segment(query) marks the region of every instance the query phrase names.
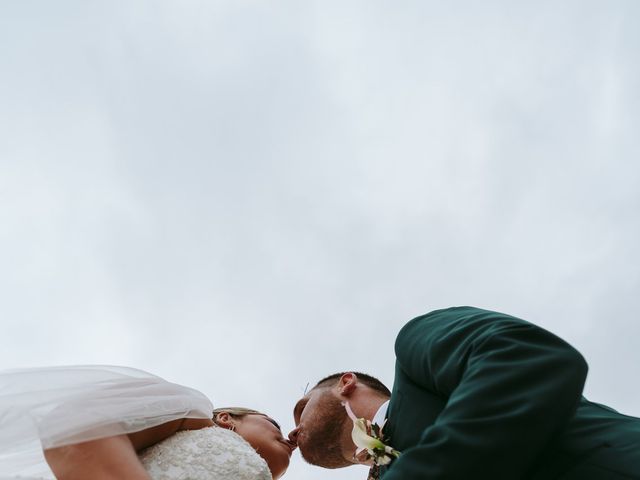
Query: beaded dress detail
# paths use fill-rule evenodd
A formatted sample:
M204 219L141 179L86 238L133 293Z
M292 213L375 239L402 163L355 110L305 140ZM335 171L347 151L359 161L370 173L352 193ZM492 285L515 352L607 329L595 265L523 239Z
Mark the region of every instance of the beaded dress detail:
M153 480L272 480L272 476L265 460L239 435L229 430L217 427L209 427L197 430L181 431L140 453L140 459Z

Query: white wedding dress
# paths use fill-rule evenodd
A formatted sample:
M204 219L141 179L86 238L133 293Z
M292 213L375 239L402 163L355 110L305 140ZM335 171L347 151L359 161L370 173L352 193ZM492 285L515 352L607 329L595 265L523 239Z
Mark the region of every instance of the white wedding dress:
M265 460L240 436L232 431L216 427L210 427L197 430L179 432L142 452L140 458L153 480L272 480L272 476Z
M45 461L42 449L58 447L115 435L132 433L182 418L210 419L214 408L208 398L198 391L172 383L146 372L126 367L92 366L53 367L14 370L0 372L0 480L52 480L54 476ZM198 430L182 431L140 453L140 459L153 480L272 480L271 474L266 463L244 439L235 433L218 427L210 427Z

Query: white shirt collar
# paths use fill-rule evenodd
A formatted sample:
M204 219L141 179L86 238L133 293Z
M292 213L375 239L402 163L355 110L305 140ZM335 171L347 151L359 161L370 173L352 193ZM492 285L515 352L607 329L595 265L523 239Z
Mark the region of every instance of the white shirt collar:
M377 425L381 426L384 424L387 411L389 403L389 400L384 403L381 406L376 413L372 421L372 423L379 424Z

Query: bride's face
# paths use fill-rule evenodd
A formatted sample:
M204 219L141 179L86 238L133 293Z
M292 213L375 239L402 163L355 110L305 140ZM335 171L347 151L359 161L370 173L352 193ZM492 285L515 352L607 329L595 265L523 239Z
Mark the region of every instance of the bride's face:
M274 479L280 478L285 472L288 467L291 456L297 446L284 437L278 424L273 420L265 415L257 414L248 414L235 421L235 431L245 439L266 461L270 469Z

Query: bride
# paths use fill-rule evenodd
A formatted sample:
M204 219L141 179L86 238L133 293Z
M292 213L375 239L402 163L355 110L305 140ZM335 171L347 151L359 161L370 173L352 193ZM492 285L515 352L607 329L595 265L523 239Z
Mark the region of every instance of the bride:
M206 396L196 390L169 382L143 371L125 367L107 366L74 366L15 370L0 372L0 479L61 480L268 480L280 478L287 469L295 444L285 439L277 423L265 414L245 408L214 409Z

